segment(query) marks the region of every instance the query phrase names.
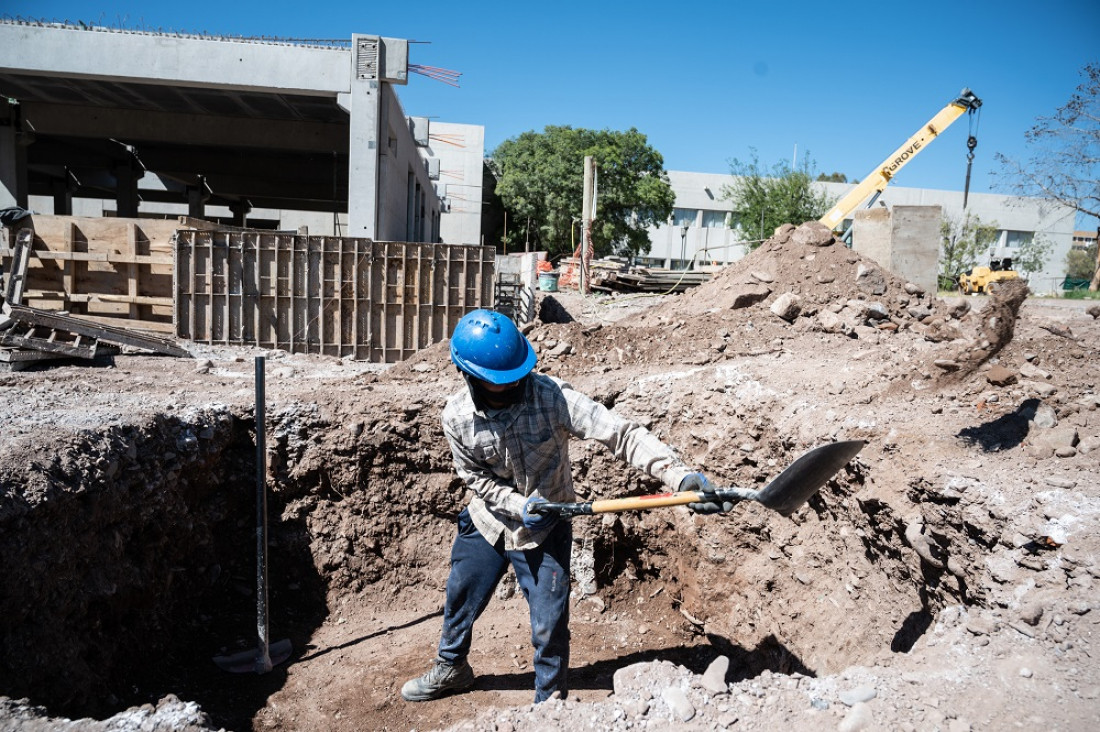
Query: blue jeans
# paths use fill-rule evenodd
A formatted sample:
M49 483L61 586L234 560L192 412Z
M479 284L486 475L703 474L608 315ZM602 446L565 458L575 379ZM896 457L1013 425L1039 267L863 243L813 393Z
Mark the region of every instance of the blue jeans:
M466 509L458 515L458 529L451 555L451 567L446 588L443 628L438 650L439 657L450 663L461 663L469 653L474 623L486 608L496 587L510 563L529 606L532 643L534 647L535 703L542 702L559 690L564 698L568 692L569 632L568 627L569 574L572 533L570 521L559 521L540 547L525 551L503 551L502 542L496 546L490 545L476 529Z

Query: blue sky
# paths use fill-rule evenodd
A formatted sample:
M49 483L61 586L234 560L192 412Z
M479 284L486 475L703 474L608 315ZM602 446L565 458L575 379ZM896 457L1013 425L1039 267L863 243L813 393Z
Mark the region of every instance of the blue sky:
M410 62L461 71L460 89L416 74L398 91L407 114L485 126L487 152L504 140L549 125L617 129L637 128L664 157L666 169L728 174L731 159L748 160L754 148L764 166L809 154L816 170L861 179L967 86L982 98L971 192L996 192L994 152L1027 161L1024 133L1042 116L1054 115L1083 80L1079 72L1089 62L1100 61L1100 3L1095 0L1009 0L931 4L853 1L847 2L649 2L478 2L392 1L264 2L75 2L0 0L2 17L76 21L123 28L289 38L346 39L358 32L423 41L410 46ZM968 120L964 115L896 176L896 185L961 190L965 179Z

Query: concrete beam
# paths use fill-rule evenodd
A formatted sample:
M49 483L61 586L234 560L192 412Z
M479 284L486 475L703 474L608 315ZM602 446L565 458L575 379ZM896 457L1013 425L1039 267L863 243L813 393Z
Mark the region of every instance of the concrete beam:
M226 147L261 148L315 152L346 152L348 145L346 122L341 124L303 121L237 118L229 125L224 117L192 114L105 108L30 102L22 105L24 117L31 123L38 134L73 137L124 139L129 142L170 140L180 144Z
M90 30L0 23L0 72L97 79L212 88L283 92L317 96L330 96L348 90L350 83L351 68L348 63L349 50L342 48L219 39L195 38L104 29ZM104 53L104 35L110 35L110 53Z

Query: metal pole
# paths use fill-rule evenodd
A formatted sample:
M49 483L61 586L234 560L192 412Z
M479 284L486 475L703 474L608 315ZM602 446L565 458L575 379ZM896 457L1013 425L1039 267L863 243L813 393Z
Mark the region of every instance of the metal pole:
M269 672L272 668L270 653L268 625L267 556L267 526L265 408L265 358L259 355L255 360L255 379L256 467L257 510L256 525L257 551L257 623L258 649L256 661L256 672L261 673Z

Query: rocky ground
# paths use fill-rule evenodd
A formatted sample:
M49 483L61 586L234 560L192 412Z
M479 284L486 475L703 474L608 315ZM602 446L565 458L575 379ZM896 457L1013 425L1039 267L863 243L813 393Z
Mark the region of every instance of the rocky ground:
M866 439L864 451L800 511L787 519L755 504L739 504L729 515L701 517L675 508L575 518L572 690L568 698L534 706L525 603L507 579L479 624L471 660L479 678L471 692L424 704L405 704L397 693L403 681L425 670L436 644L452 522L463 502L437 422L442 402L459 384L442 343L393 368L323 358L195 347L193 360L124 355L98 367L71 365L1 375L0 548L8 561L0 601L0 730L739 729L1087 730L1100 725L1100 591L1100 395L1096 387L1100 324L1080 303L1032 298L1006 287L994 297L943 298L919 290L808 225L784 228L752 254L685 295L588 297L566 292L541 295L541 318L528 330L542 370L570 382L655 432L718 484L760 488L805 450L836 439ZM273 638L289 637L295 652L270 674L225 674L210 659L248 646L254 567L252 513L255 355L266 356ZM585 500L657 492L662 488L615 461L599 445L574 446L576 484Z

